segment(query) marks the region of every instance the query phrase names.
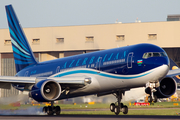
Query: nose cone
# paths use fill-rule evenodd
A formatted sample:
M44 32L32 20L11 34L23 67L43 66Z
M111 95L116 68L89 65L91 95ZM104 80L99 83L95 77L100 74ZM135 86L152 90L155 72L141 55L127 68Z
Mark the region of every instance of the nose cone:
M154 64L159 66L163 65L167 65L169 67L170 64L169 59L168 57L157 57L159 58L155 58L155 60Z
M167 72L168 74L170 64L169 59L168 57L160 57L156 59L154 64L156 65L154 66L158 66L163 69L159 70L162 72L160 74L159 72L158 78L159 76L159 80L167 75Z
M168 57L150 57L152 58L144 59L143 61L145 65L148 65L148 67L158 67L164 65L170 66L169 65L170 63Z
M154 81L159 81L166 76L169 70L169 66L164 64L154 69L154 72L155 70L152 80L151 78L152 83Z
M169 70L169 62L170 64L169 59L166 55L165 57L151 57L147 59L144 59L143 61L144 65L143 69L150 70L151 69L158 68L162 66L167 66L163 68L164 70L163 74L165 75ZM159 75L162 76L164 75Z

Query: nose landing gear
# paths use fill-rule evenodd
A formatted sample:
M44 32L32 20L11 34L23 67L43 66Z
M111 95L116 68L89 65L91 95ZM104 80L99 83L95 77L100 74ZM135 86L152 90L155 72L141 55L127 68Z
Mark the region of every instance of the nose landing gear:
M116 96L117 100L117 102L113 103L110 104L110 111L115 113L117 116L120 112L124 112L122 113L126 114L128 113L128 108L125 104L124 106L122 102L121 104L122 94L124 94L124 92L118 91L113 95Z
M158 90L154 89L160 84L158 83L153 82L155 83L152 82L151 84L150 82L146 84L146 87L145 92L150 95L148 97L148 102L150 103L154 102L155 104L157 101L157 96L153 94Z

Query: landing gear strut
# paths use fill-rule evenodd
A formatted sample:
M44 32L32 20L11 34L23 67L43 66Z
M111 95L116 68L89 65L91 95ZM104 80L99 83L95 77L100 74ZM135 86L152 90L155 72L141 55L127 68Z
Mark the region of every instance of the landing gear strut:
M53 115L55 112L56 115L60 115L61 110L60 106L54 106L54 101L52 101L51 104L51 106L47 106L43 107L43 112L46 113L48 114L46 115Z
M154 89L158 86L156 85L159 85L159 83L147 83L146 86L145 92L150 95L148 97L148 102L150 103L154 102L155 104L157 101L157 96L153 94L158 90Z
M128 108L125 104L124 106L122 102L121 104L122 94L124 94L124 92L118 91L113 95L116 96L117 100L117 102L115 103L111 103L110 106L110 111L115 113L117 116L120 112L124 112L122 113L126 114L128 113Z

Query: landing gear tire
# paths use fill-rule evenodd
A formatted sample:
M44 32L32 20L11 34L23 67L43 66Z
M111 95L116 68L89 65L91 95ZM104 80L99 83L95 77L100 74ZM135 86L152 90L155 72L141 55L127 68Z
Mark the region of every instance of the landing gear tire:
M120 112L120 108L117 106L115 106L114 112L117 116Z
M128 112L128 108L125 104L125 106L123 106L122 110L123 114L127 114Z
M46 113L48 114L46 115L53 115L55 112L56 115L60 115L61 111L61 110L60 106L55 106L51 107L51 106L46 107L47 106L43 107L43 112Z
M47 113L47 107L43 107L43 112L46 113Z
M54 115L55 112L56 115L60 115L61 110L60 106L52 106L54 105L54 101L51 101L51 106L45 107L47 106L43 107L43 112L46 113L48 114L46 115Z
M158 96L154 95L154 99L153 102L156 103L157 101L157 97Z
M157 96L155 95L153 96L155 98L152 98L152 96L151 96L148 96L148 102L150 103L154 102L155 104L157 101Z
M124 104L122 103L120 103L120 107L123 108L124 106Z
M113 104L112 102L110 106L110 111L113 112L114 112L115 106L114 102Z
M57 114L55 115L60 115L61 110L60 106L56 106L55 108L54 106L54 112Z
M49 115L53 115L53 111L51 106L48 106L47 109L47 114Z
M151 103L152 103L153 99L152 101L152 96L148 96L148 102Z
M124 94L124 92L122 91L117 91L117 92L113 94L117 99L117 102L115 103L111 103L110 106L110 111L115 113L117 116L120 112L124 112L122 113L126 114L128 113L128 108L125 104L124 106L122 102L121 104L122 94Z

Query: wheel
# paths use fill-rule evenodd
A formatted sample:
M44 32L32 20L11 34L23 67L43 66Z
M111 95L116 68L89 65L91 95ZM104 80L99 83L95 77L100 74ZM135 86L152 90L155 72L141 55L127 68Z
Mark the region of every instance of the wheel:
M158 96L154 95L154 99L153 102L156 103L157 101L157 97Z
M43 112L46 113L47 113L47 107L45 107L47 106L43 107Z
M114 112L115 106L114 102L113 104L112 102L110 105L110 111L113 112Z
M128 112L128 108L125 104L125 106L123 106L122 110L123 114L127 114Z
M115 106L114 112L117 116L120 112L120 108L117 106Z
M148 102L151 103L152 103L152 96L148 96Z
M120 103L120 107L123 108L124 104L122 103Z
M47 109L47 114L49 115L53 115L52 107L50 106L48 106Z
M60 115L61 110L60 106L55 106L57 107L54 107L56 115Z

